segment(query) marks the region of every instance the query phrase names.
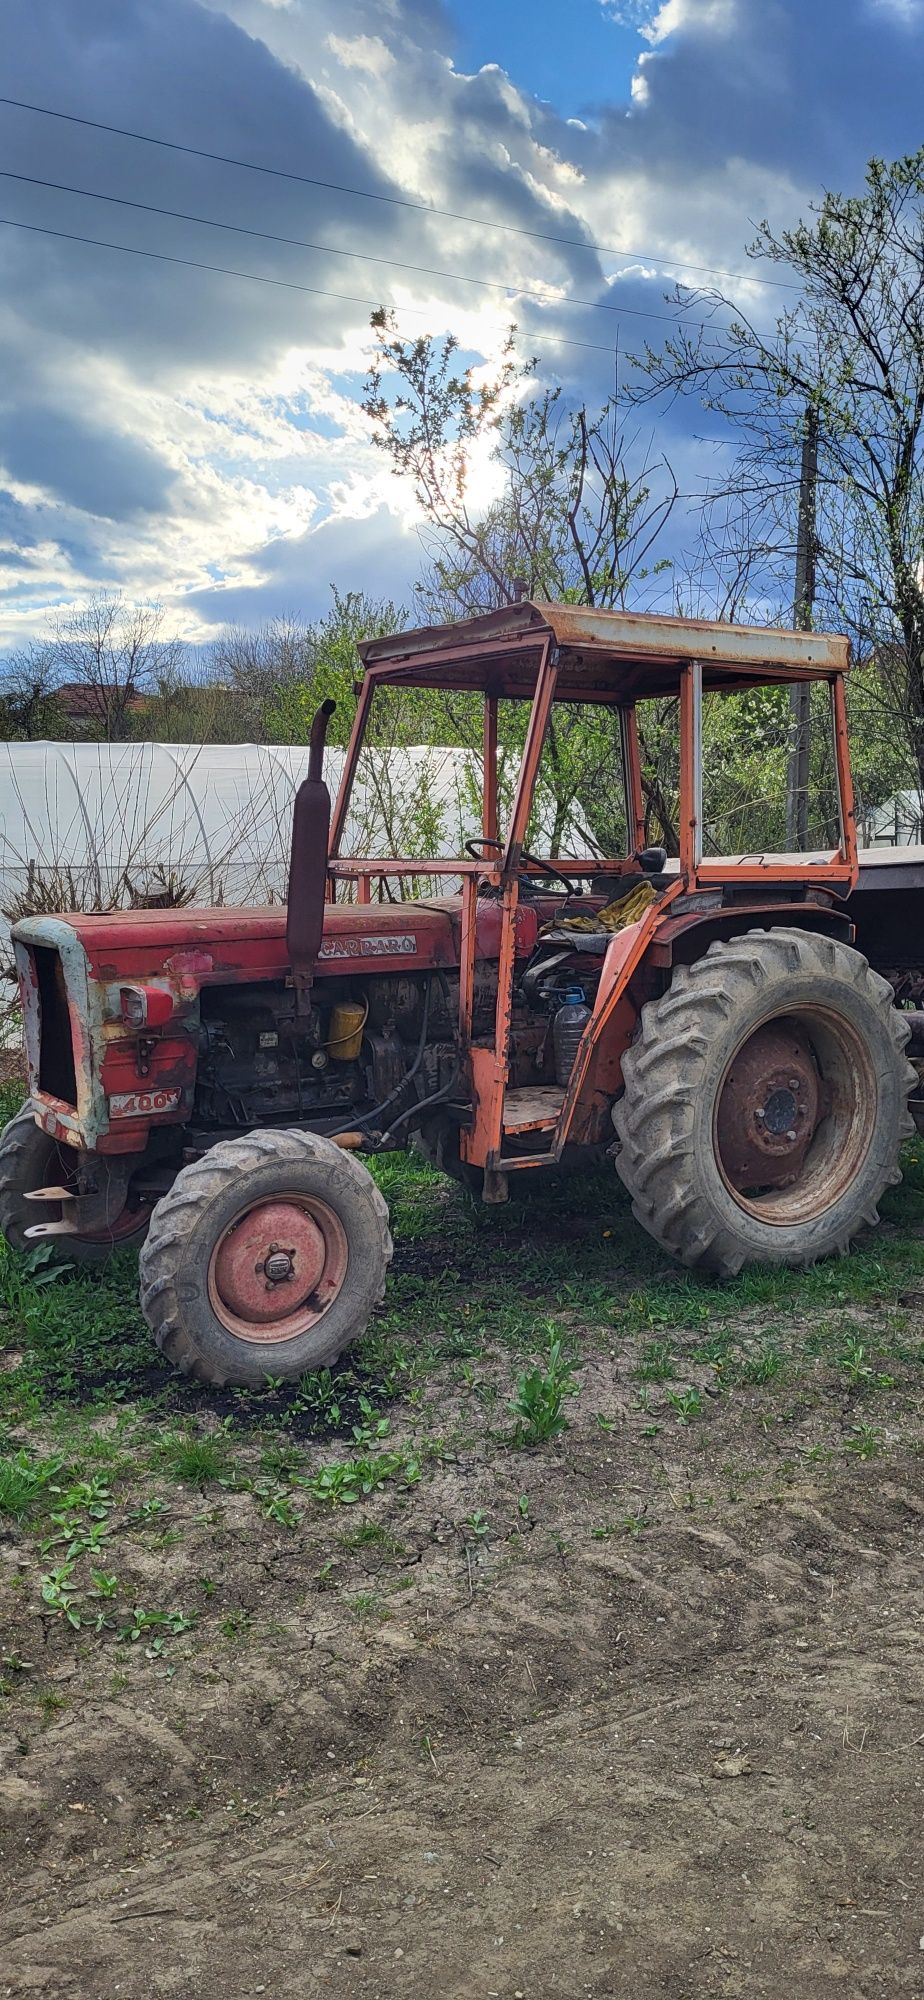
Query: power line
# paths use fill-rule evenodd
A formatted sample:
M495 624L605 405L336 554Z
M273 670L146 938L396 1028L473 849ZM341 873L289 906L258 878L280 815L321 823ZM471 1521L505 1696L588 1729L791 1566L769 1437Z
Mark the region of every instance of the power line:
M540 292L503 281L490 281L454 271L430 267L305 239L297 239L285 235L205 217L67 184L63 184L0 168L0 178L124 207L145 213L178 220L305 250L387 266L394 269L498 291L547 305L563 305L601 311L617 315L624 313L676 323L676 316L666 313L650 313L604 302Z
M199 261L107 241L78 234L27 223L11 218L0 217L0 227L8 227L61 240L102 248L133 256L191 269L228 276L294 292L378 309L383 302L379 299L345 294ZM554 334L547 335L514 329L521 332L521 337L540 344L549 343L613 355L613 345L578 341ZM430 316L425 308L401 307L390 309L424 318ZM497 322L497 331L510 331Z
M488 228L607 256L631 256L716 277L798 291L802 288L792 282L727 271L648 251L604 246L592 240L585 240L443 209L403 197L387 195L265 165L234 156L227 156L204 149L9 97L0 95L0 103L29 112L240 169L421 213L438 218L463 222L480 229Z
M169 264L232 277L291 291L379 309L383 300L347 294L199 261L24 222L13 218L0 217L0 226L159 261ZM528 329L513 329L528 341L547 342L613 355L613 346L578 341L553 333L544 335ZM602 307L618 316L626 315L649 320L662 320L672 325L708 331L708 323L679 320L667 314L652 313L629 307ZM430 318L429 309L403 306L388 309ZM583 303L565 300L553 303ZM541 295L523 294L534 299Z

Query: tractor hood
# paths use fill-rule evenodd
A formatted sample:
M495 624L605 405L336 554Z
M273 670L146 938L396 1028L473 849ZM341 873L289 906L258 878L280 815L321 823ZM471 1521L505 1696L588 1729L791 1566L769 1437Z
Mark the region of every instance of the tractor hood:
M59 950L64 939L82 946L91 980L108 983L174 974L205 984L286 978L288 971L285 906L240 911L225 907L188 910L139 910L92 915L79 914L25 919L14 927L13 940L24 946L47 945ZM327 905L315 978L369 969L409 974L456 967L460 957L461 897L448 897L424 903ZM496 959L500 942L500 904L486 897L479 903L477 956ZM538 910L526 903L517 914L517 953L528 954L535 944L539 921Z

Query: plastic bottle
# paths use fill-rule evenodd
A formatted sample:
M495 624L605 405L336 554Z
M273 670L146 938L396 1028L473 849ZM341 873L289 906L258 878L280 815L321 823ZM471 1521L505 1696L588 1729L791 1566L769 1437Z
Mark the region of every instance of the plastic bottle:
M564 1002L556 1011L553 1023L553 1044L556 1081L559 1086L567 1087L580 1042L592 1012L586 1003L584 991L577 986L565 991Z

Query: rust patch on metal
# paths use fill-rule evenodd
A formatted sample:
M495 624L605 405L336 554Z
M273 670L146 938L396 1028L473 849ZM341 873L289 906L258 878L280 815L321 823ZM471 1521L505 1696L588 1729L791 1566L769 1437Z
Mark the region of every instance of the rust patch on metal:
M814 1054L806 1035L796 1021L770 1021L750 1036L736 1055L723 1087L717 1111L716 1134L723 1172L737 1190L791 1186L799 1177L822 1110L822 1089Z
M239 1339L263 1343L285 1342L311 1329L337 1296L346 1276L349 1255L345 1230L334 1210L320 1198L282 1193L247 1206L223 1232L210 1258L207 1288L211 1306L224 1329Z

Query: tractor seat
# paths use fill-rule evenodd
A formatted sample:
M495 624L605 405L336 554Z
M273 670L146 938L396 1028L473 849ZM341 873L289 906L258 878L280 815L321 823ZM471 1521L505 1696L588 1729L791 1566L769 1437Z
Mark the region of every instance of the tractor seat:
M618 893L598 909L554 918L540 930L540 941L581 941L576 948L604 950L613 936L642 917L649 908L658 901L658 889L650 876L643 874L641 878L624 878L618 885Z

